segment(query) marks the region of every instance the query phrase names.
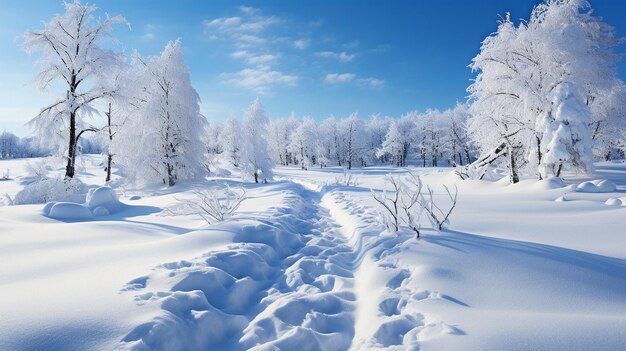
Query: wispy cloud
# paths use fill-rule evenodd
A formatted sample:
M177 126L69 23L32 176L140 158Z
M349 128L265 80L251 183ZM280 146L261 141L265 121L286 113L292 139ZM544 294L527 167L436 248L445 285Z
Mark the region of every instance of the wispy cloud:
M156 34L155 33L157 28L155 25L151 24L146 24L143 29L143 34L141 37L141 39L146 40L152 40L156 38Z
M259 94L265 94L270 92L271 88L277 85L295 85L299 77L272 70L266 66L260 66L256 68L247 68L235 73L224 73L220 74L220 78L224 81L243 88L249 89Z
M352 61L356 56L356 54L350 54L344 51L343 52L325 51L319 51L321 52L316 52L315 55L319 57L336 59L339 61L344 63Z
M362 88L381 89L385 87L385 81L377 78L370 77L368 78L358 79L356 80L357 86L361 87Z
M298 49L302 50L306 49L310 46L311 40L307 39L298 39L293 42L293 46Z
M223 17L204 21L205 28L217 31L217 32L231 36L237 36L238 33L258 33L263 31L272 26L282 22L282 20L273 16L265 16L261 15L261 10L244 6L240 6L238 9L242 16Z
M245 63L246 67L235 73L223 72L219 77L225 82L254 91L258 94L269 93L274 86L281 85L295 85L298 79L297 75L285 73L270 67L276 64L281 56L276 44L286 40L273 34L274 28L286 22L276 16L265 16L260 9L244 6L239 6L236 16L218 18L204 21L205 32L211 40L222 40L233 46L233 51L230 55L233 59L241 60ZM288 42L297 47L307 48L308 42L289 39Z
M351 82L355 79L356 75L351 73L332 73L326 75L324 81L330 84L336 84L347 83Z
M385 81L383 80L371 77L365 78L357 78L357 75L352 73L331 73L324 76L324 81L329 84L334 84L332 85L341 84L356 83L357 87L365 89L382 89L385 85Z
M232 53L230 57L243 59L247 64L254 65L266 65L275 61L278 59L278 55L272 54L254 54L246 50L239 50Z

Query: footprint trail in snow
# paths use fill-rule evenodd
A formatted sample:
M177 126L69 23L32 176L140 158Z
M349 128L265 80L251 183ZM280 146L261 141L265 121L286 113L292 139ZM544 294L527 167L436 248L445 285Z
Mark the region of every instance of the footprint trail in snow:
M385 348L407 343L417 350L416 334L424 326L422 314L403 312L410 298L401 286L411 273L385 261L384 256L411 237L398 235L380 236L382 228L376 224L374 213L351 201L348 196L338 192L326 192L327 188L306 189L301 185L291 183L284 197L284 205L260 216L223 223L207 229L207 235L213 230L222 228L234 231L234 243L222 251L213 251L194 259L163 264L157 267L149 275L132 280L123 290L135 294L136 303L160 306L155 313L132 330L118 345L119 349L142 350L201 350L205 349L254 350L342 350L366 348ZM393 272L385 287L385 295L366 304L374 304L371 311L359 311L364 303L358 300L355 273L359 271L361 263L370 256L386 274ZM379 321L371 321L378 326L369 337L355 340L357 317L368 318L368 314L378 317Z

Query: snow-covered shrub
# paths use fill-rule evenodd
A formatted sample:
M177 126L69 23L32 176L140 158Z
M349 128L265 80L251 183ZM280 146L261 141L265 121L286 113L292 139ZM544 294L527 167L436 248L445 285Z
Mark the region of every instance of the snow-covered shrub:
M34 181L26 186L19 192L15 196L13 200L14 205L30 204L45 203L53 201L69 201L76 200L84 194L86 190L86 185L76 178L65 178L61 175L54 178L44 178Z
M372 191L372 196L382 209L379 213L382 222L390 231L397 232L403 225L414 231L419 239L420 235L420 219L423 213L425 213L433 228L439 231L449 222L449 218L455 207L457 202L458 190L455 185L455 190L454 195L445 184L443 186L451 201L451 205L445 210L434 202L434 192L430 186L427 187L427 194L422 193L423 183L418 175L412 174L404 180L397 176L387 175L385 179L385 188L381 194ZM393 194L390 195L388 190L392 190Z
M441 231L445 225L449 224L449 218L457 203L458 195L458 189L455 185L454 195L446 185L443 186L451 202L451 203L447 209L438 206L434 200L434 194L433 189L429 186L427 187L428 195L421 197L421 204L424 209L431 224L437 231Z
M345 172L344 172L342 176L336 177L334 181L334 185L343 186L353 187L358 185L358 179L351 174L351 173L347 171Z
M420 235L420 220L423 209L421 201L422 197L422 183L418 175L413 175L406 181L401 180L400 177L388 175L385 178L385 185L382 194L377 193L372 190L372 196L382 209L378 214L383 224L387 227L389 231L396 232L400 230L401 223L405 225L416 233L418 239ZM389 195L389 190L393 190L393 194Z
M204 219L208 224L212 224L223 221L233 215L238 209L247 196L244 188L238 188L234 190L227 186L223 190L217 189L198 189L193 191L194 198L188 199L177 199L180 203L168 209L166 213L172 215L197 215Z

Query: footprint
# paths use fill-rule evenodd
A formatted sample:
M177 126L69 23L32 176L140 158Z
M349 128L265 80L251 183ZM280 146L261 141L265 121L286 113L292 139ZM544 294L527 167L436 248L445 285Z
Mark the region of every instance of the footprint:
M147 276L143 276L134 279L127 283L123 289L121 290L124 291L128 291L144 289L146 287L149 277Z
M390 279L386 285L387 287L391 289L395 289L401 286L405 280L409 278L410 276L410 272L406 269L402 269L392 278Z
M379 303L378 307L379 307L380 312L387 316L399 315L407 302L398 297L392 297L386 299Z
M417 327L421 326L424 318L420 315L415 316L409 315L405 315L392 317L393 319L382 324L378 329L374 335L374 340L378 343L385 347L397 345L402 345L404 340L404 336L410 331Z

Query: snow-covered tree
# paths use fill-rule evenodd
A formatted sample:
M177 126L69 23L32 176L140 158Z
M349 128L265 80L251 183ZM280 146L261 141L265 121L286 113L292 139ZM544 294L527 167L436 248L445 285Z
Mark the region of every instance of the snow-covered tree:
M0 158L14 158L18 157L19 153L19 139L16 135L5 130L0 135Z
M597 160L607 160L624 157L624 150L626 150L626 87L622 82L617 82L610 90L598 95L590 105L592 122L590 124L591 134L594 146L594 154Z
M465 163L471 163L474 151L466 131L467 127L466 125L470 116L467 104L458 104L453 108L445 111L444 114L448 124L447 131L449 140L447 144L448 150L451 160L451 164L463 165L464 163L463 159L465 156Z
M269 122L258 97L249 107L245 113L242 131L246 138L242 139L240 158L240 167L245 177L250 176L254 178L255 183L258 183L261 175L266 179L272 176L272 170L274 166L269 150L267 129Z
M378 150L381 148L384 141L391 122L390 121L390 117L381 118L378 114L375 114L370 117L366 123L366 138L363 153L368 163L378 163L386 161L386 154L382 154L378 157Z
M410 112L391 122L387 133L381 147L377 152L378 158L388 154L391 158L393 163L399 167L406 167L410 151L415 139L415 124L416 112Z
M289 148L292 132L296 127L298 123L294 115L293 115L288 119L284 119L272 120L269 125L269 134L270 146L275 163L285 166L293 162Z
M146 59L135 55L135 66L138 71L135 83L137 100L139 105L122 130L123 140L118 146L117 154L124 157L127 169L137 181L144 182L160 181L170 186L175 185L178 180L191 179L204 174L203 164L205 153L203 135L206 125L206 119L200 113L200 98L191 83L188 69L183 59L181 39L168 43L160 55Z
M302 121L294 131L291 136L290 149L294 156L294 157L303 170L308 170L314 163L315 156L316 152L315 147L316 143L315 136L316 126L314 120L309 117L304 117Z
M479 55L473 59L471 68L480 72L469 90L472 102L471 112L472 118L469 125L470 135L484 154L494 153L494 157L486 157L492 161L506 154L512 182L519 180L518 172L526 166L529 173L544 177L550 176L559 169L542 163L555 161L545 159L545 153L555 149L575 151L566 145L565 138L554 139L552 127L556 124L556 110L561 104L554 101L558 89L566 85L568 105L576 104L588 108L602 91L615 82L615 76L613 47L618 43L614 38L613 30L592 14L589 4L584 0L548 0L534 8L529 21L515 25L508 16L501 22L496 33L484 41ZM581 108L579 118L588 120L588 113ZM565 143L561 148L554 145L561 142ZM589 170L591 165L586 166L578 169ZM588 135L589 131L577 130ZM570 99L580 99L576 103Z
M59 152L67 157L65 178L74 178L76 154L80 137L87 131L95 131L96 128L86 125L85 118L96 114L93 103L109 94L108 90L100 83L120 61L119 55L100 46L103 40L110 36L111 26L126 22L122 16L107 17L102 21L95 17L96 6L88 4L81 4L79 0L65 4L65 13L55 16L49 21L43 23L44 29L25 32L23 48L30 53L41 52L40 64L43 68L36 78L41 89L46 89L56 82L60 82L66 89L58 100L43 109L29 123L40 136L45 136L46 142L58 144Z
M577 93L570 84L563 83L556 88L552 97L554 106L552 113L553 118L546 122L544 140L546 142L545 149L539 172L545 177L552 175L559 177L563 168L578 169L588 173L592 165L593 160L592 151L592 141L589 131L590 114L587 106L583 104Z
M224 122L219 135L219 143L223 151L223 158L230 164L236 167L239 166L240 159L239 155L242 141L241 128L240 122L232 116L227 119Z
M348 170L352 169L354 163L359 160L363 160L361 155L363 139L363 122L358 117L357 113L353 113L341 121L339 126L343 136L343 149L344 153L343 158L347 166Z

